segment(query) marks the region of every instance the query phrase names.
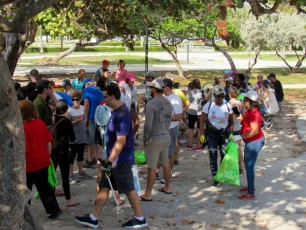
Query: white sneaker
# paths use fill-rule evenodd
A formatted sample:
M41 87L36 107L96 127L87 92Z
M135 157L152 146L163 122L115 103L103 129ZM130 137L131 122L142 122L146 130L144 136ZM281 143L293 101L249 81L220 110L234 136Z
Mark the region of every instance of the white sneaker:
M178 143L179 141L179 144L186 144L188 142L184 139L179 139Z

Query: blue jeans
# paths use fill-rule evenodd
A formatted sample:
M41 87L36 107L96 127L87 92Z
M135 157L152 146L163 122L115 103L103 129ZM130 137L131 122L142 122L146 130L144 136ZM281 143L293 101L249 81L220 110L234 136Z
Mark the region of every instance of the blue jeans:
M258 155L260 151L264 145L265 141L265 140L264 136L263 138L249 142L247 142L245 143L244 154L244 162L247 176L248 188L248 194L254 194L255 186L255 175L254 168Z
M212 175L215 176L217 172L218 168L217 162L218 154L218 150L219 150L221 158L220 163L221 163L225 155L225 147L224 149L225 138L219 133L207 133L207 144L209 152L210 162L210 167Z

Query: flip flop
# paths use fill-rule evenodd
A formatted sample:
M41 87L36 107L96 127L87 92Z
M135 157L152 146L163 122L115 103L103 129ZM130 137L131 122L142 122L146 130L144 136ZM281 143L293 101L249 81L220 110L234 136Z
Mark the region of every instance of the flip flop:
M61 197L65 195L64 191L60 190L61 189L56 189L55 192L55 196L57 197Z
M76 201L75 201L70 204L66 206L68 207L72 207L80 205L80 202Z
M161 188L159 188L158 191L162 192L169 195L170 194L172 194L171 190L170 192L167 192L164 188L164 187Z
M152 202L154 200L152 199L148 199L141 196L139 197L140 199L140 201L148 202Z

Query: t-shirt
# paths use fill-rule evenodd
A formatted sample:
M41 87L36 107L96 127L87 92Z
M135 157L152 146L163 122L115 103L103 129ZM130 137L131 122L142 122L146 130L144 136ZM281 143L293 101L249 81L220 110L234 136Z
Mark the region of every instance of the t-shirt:
M173 110L172 111L172 115L179 114L183 113L182 112L182 102L179 96L174 93L171 94L165 97L170 101L170 102L172 105ZM171 129L177 126L178 126L179 122L180 121L171 121L169 129Z
M130 112L131 108L132 96L130 88L128 84L127 83L123 83L122 86L125 90L125 103L129 110Z
M187 93L187 97L189 100L190 104L187 110L187 113L193 115L201 115L201 111L202 107L201 108L202 98L202 92L198 89L193 89Z
M259 132L254 136L249 138L244 138L243 141L245 142L249 142L260 139L261 138L265 135L264 134L261 127L262 125L261 115L259 110L256 108L252 108L254 109L248 110L246 111L244 116L241 122L242 127L241 128L241 134L247 133L251 131L251 127L250 124L253 123L258 123L259 128Z
M134 163L134 137L133 132L132 121L129 110L126 106L127 105L122 105L117 109L113 111L109 120L107 127L107 135L106 146L107 156L109 157L116 141L117 140L117 136L122 136L122 135L126 136L126 142L121 151L118 158L117 162L120 163Z
M219 130L223 128L224 129L229 126L228 125L229 114L233 113L231 104L228 103L224 101L223 100L223 104L220 106L216 105L215 102L207 102L204 106L202 110L204 113L208 114L207 117L210 123ZM210 109L209 106L210 104L211 104ZM208 107L209 108L209 112L208 109Z
M188 103L189 105L189 100L185 94L182 90L178 89L177 90L176 88L172 91L181 98L183 104L187 105Z
M169 129L172 115L172 111L173 109L171 104L169 100L166 98L162 96L156 96L147 103L146 109L144 129L144 141L155 140L162 140L167 138L170 139L169 133Z
M119 86L121 86L125 83L127 74L129 72L124 68L122 69L118 69L116 72L116 79L118 82Z
M39 118L44 121L47 126L50 126L52 123L52 113L50 108L47 102L39 95L38 95L33 102L36 107L36 108L38 112Z
M86 87L83 91L82 97L85 101L86 98L89 102L89 108L88 119L90 120L94 120L95 111L97 107L103 99L103 95L102 93L97 87L93 86L88 86L90 87Z
M75 78L71 83L72 87L76 90L82 90L85 83L85 79L81 81L78 80L78 78Z
M81 116L83 117L83 120L80 121L73 124L73 127L75 135L75 141L71 143L81 144L85 144L87 143L86 128L84 120L84 110L84 106L80 105L80 108L76 109L78 108L70 107L68 110L68 111L71 116L71 121L73 121L77 120L78 117Z
M47 147L47 143L51 142L53 139L49 132L47 127L44 122L40 119L34 119L36 120L27 121L23 122L24 132L25 136L26 158L26 172L34 172L41 169L48 167L50 164L50 155Z

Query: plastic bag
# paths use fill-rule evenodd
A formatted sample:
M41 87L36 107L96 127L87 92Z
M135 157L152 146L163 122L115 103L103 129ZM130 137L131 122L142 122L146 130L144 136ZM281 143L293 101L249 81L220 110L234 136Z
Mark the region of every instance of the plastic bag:
M55 188L58 182L58 180L55 169L53 163L52 159L50 157L50 164L48 168L48 181L51 186L51 187ZM39 194L37 191L34 196L35 199L40 199Z
M222 182L239 186L240 184L240 178L238 160L239 162L239 156L237 144L233 141L229 141L231 142L225 148L226 153L220 165L216 175L212 178L218 182Z
M145 164L146 162L146 157L144 152L142 151L136 151L134 152L135 160L135 164Z

